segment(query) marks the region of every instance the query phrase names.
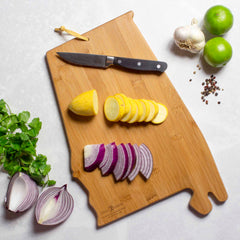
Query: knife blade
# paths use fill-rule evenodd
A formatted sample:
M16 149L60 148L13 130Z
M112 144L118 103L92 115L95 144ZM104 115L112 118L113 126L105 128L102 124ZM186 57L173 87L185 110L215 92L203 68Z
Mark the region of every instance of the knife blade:
M161 73L165 71L167 67L167 63L166 62L151 60L140 59L111 56L104 55L88 54L84 53L62 52L57 52L58 55L65 61L72 64L82 66L101 68L107 68L112 65L113 65L121 67L132 70L156 72Z

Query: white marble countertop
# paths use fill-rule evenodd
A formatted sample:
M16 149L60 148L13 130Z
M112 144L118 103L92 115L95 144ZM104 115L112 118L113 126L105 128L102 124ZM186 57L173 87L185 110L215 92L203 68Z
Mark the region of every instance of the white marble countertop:
M0 98L4 98L15 112L26 110L31 112L32 117L40 117L42 124L42 129L39 136L38 152L47 155L48 161L52 166L50 177L57 180L57 186L68 183L68 189L75 201L74 211L67 221L58 226L50 228L40 227L34 220L34 208L21 215L16 216L7 212L1 203L0 209L0 239L7 239L99 239L121 239L141 240L148 239L191 240L202 239L206 240L239 239L240 231L239 215L240 211L240 161L239 157L240 141L240 93L239 41L240 33L240 2L235 0L224 1L210 0L195 1L185 0L180 1L174 0L163 1L151 0L146 1L138 0L126 1L98 0L36 0L1 0L0 5L1 18L0 45L1 58L0 71L1 75ZM228 200L224 204L218 205L211 199L214 208L209 215L203 218L199 217L189 210L188 205L191 195L187 192L182 192L178 194L97 230L95 217L87 203L87 197L84 191L71 177L69 166L69 151L54 92L45 60L45 55L47 51L73 38L67 35L62 36L54 32L54 28L63 25L80 33L86 32L130 10L134 10L134 20L156 56L160 60L166 60L168 64L167 74L201 130L210 148L229 196ZM215 4L223 4L231 9L234 15L234 26L225 37L231 44L233 48L233 56L230 63L225 67L217 71L207 67L200 59L199 55L192 55L177 49L173 43L173 33L176 27L189 24L194 17L201 21L207 9ZM225 90L216 97L209 98L209 105L204 104L201 100L202 82L213 73L216 76L220 87ZM0 202L3 203L9 180L6 173L0 172ZM196 68L197 63L203 67L200 71ZM216 103L221 100L221 104Z

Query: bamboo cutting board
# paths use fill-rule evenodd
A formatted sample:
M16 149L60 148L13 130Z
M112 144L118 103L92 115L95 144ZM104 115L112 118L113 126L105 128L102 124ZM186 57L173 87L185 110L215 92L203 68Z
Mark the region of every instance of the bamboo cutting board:
M207 194L212 193L218 201L223 202L227 199L227 194L206 141L189 112L165 73L160 75L149 73L142 73L126 71L118 68L99 69L75 66L66 63L57 57L56 52L76 52L102 54L138 58L152 59L156 58L137 27L133 21L133 12L129 12L88 32L83 35L91 39L86 42L74 39L47 52L47 60L52 80L66 132L71 153L71 168L73 177L79 180L86 190L89 197L89 203L96 213L98 226L102 226L186 189L190 189L192 193L190 206L202 215L206 215L211 211L212 206ZM85 145L103 143L107 144L114 141L118 144L131 142L139 144L144 143L150 148L154 159L152 176L146 182L139 174L131 184L127 181L115 182L113 176L102 177L100 172L97 168L92 172L85 172L83 168L83 149ZM104 119L103 108L104 100L109 96L118 93L123 93L129 97L151 99L164 104L168 107L169 113L167 120L162 125L144 124L129 125L118 123L111 123ZM75 96L92 89L97 89L99 100L99 112L97 116L90 118L78 117L68 111L68 105Z

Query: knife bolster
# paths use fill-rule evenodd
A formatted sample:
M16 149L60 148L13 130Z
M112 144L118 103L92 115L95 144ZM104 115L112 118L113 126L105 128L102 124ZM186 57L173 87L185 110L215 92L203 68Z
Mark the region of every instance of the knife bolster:
M106 61L106 67L110 67L108 66L113 65L114 61L114 57L111 56L107 56Z

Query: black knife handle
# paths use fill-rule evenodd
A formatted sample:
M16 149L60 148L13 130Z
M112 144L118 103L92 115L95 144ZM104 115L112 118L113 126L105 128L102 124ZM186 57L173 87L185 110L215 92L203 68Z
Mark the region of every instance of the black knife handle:
M158 61L148 60L137 59L118 57L114 57L113 64L117 66L123 67L128 69L142 71L150 71L159 72L163 72L165 71L167 67L167 63Z

